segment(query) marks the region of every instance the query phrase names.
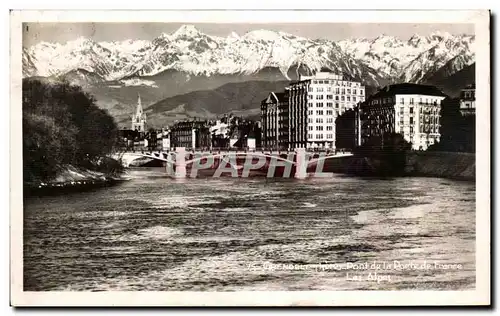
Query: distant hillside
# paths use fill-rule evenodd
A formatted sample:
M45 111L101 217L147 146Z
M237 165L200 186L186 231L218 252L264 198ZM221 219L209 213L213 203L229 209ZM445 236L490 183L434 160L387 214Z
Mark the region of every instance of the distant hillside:
M448 75L445 67L440 71L436 72L433 76L427 79L426 83L439 87L445 93L451 97L458 97L461 89L469 84L475 83L475 63L465 67L461 70L449 76Z
M221 86L213 90L205 90L192 92L167 98L151 105L145 109L148 119L148 124L154 126L163 126L171 123L176 120L198 117L199 118L213 118L226 113L233 113L237 115L248 116L258 116L260 109L260 103L270 92L277 91L283 91L285 87L289 85L289 81L249 81L238 83L229 83ZM129 118L123 118L125 121Z

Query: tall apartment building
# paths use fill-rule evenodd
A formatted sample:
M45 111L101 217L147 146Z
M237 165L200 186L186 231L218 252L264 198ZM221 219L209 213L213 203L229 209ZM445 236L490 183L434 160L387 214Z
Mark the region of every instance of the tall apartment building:
M475 84L471 84L462 89L460 95L460 111L462 115L474 115L476 107L475 103L476 99L475 94Z
M289 139L288 127L289 117L288 113L289 109L288 95L284 92L271 92L266 99L262 100L261 104L262 142L262 146L269 148L281 148L286 149L288 145Z
M359 116L358 118L361 122L360 129L361 137L355 136L363 143L372 136L379 136L383 137L383 133L398 133L403 135L404 139L412 144L412 148L416 150L425 150L431 145L440 141L440 116L441 102L447 96L434 86L406 83L386 86L360 105Z
M324 148L335 149L335 119L347 109L352 109L357 103L365 101L365 87L359 82L346 80L341 76L334 73L324 72L319 72L312 76L300 76L299 80L290 84L285 90L283 102L277 101L279 97L271 95L261 103L261 114L264 146L273 146L275 143L277 147L290 149L297 148ZM277 107L276 102L282 105Z
M323 72L319 72L315 76L301 77L300 80L309 82L307 90L307 138L306 148L328 148L335 149L336 145L335 124L336 118L346 110L354 108L358 102L363 102L365 99L365 87L359 82L346 80L341 76L333 73ZM290 106L292 109L293 105L291 102Z

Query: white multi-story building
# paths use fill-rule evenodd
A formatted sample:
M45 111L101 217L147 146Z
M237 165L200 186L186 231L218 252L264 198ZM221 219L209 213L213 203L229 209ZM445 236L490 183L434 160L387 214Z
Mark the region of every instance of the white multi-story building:
M346 110L355 107L357 103L365 101L365 87L359 82L346 80L341 76L334 73L324 72L319 72L313 76L300 76L299 81L290 85L287 89L289 92L289 112L290 114L289 131L291 135L290 140L290 147L324 148L336 149L335 140L335 119ZM299 131L303 135L295 135Z
M425 150L431 145L440 141L440 112L442 100L446 98L445 94L434 86L407 83L390 85L380 90L361 105L361 109L359 112L361 122L361 142L365 142L371 137L375 136L382 137L384 133L398 133L402 135L404 139L412 144L412 148L416 150Z
M475 92L475 84L470 84L472 85L469 85L465 88L461 90L460 97L460 111L462 115L474 115L475 113L476 106L475 101L476 101Z

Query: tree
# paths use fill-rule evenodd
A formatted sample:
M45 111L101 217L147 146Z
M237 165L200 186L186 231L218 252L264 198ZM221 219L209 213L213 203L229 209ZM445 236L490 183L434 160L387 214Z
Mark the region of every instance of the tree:
M429 147L428 150L433 151L471 152L475 152L475 116L463 116L460 112L460 103L459 99L454 99L446 98L442 103L440 115L441 119L440 136L440 142Z
M361 146L356 148L354 152L357 157L364 157L368 159L372 162L372 166L377 166L376 170L371 170L380 175L397 175L403 173L406 163L406 155L407 151L411 150L411 144L405 140L401 134L395 133L384 133L384 136L372 136Z
M95 167L97 162L112 150L117 141L118 129L112 117L105 111L95 106L95 99L86 93L79 87L64 82L55 84L44 83L38 80L24 79L23 84L23 151L24 181L46 180L56 175L58 170L62 165L67 164L89 168Z

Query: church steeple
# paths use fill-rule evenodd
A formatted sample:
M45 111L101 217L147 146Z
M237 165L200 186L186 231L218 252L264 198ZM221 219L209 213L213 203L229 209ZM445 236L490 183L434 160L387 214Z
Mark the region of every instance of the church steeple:
M143 112L142 104L140 94L138 94L138 99L137 103L136 112L134 116L132 118L132 130L136 130L140 132L145 132L146 128L145 123L146 125L146 116Z
M142 116L143 111L142 107L140 94L138 94L138 101L137 105L136 116L138 116L138 117Z

